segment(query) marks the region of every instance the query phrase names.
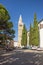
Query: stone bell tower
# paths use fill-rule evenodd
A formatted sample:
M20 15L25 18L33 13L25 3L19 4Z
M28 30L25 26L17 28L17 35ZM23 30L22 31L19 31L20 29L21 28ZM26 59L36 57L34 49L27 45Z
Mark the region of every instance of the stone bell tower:
M21 47L21 45L22 33L23 27L22 16L20 15L18 23L18 47Z

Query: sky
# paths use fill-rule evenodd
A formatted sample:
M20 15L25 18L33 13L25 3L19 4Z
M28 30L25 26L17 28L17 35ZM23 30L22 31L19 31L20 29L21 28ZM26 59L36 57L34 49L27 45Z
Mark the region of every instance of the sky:
M18 21L21 14L22 16L23 22L25 25L27 29L27 31L29 31L30 23L33 23L34 19L34 13L36 13L38 22L42 19L43 19L43 0L0 0L0 4L2 4L8 11L11 18L10 20L13 22L14 27L13 28L15 31L15 36L14 40L17 41L18 39Z

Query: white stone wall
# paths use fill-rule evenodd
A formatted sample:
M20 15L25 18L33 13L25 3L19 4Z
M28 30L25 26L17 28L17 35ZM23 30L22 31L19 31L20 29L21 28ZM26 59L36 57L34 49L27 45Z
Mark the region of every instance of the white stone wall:
M14 43L14 47L18 47L18 42L16 40Z
M39 33L40 31L40 47L43 48L43 29L40 29Z
M27 32L27 47L29 47L29 32Z
M43 48L43 28L40 28L40 24L43 24L43 21L42 21L38 24L39 30L39 44L40 48Z

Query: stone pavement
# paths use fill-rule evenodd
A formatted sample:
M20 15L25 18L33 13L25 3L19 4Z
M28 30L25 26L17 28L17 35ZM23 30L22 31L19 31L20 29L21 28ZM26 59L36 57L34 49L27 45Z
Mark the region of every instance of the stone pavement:
M27 49L25 50L20 49L22 50L15 49L17 50L14 50L8 53L3 53L5 54L0 55L0 65L43 65L43 51L30 50Z
M19 51L24 52L31 52L29 53L33 52L38 53L43 53L43 51L32 50L26 49L15 49L17 50L12 50L16 52L18 51L19 53ZM12 51L8 52L5 51L7 50L0 50L0 55L3 54L12 52Z
M0 50L0 55L7 53L6 52L6 50Z

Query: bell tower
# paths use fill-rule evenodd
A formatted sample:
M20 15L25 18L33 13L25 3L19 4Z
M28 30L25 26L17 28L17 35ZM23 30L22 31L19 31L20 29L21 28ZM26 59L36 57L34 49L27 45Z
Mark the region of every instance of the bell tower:
M18 47L21 47L21 45L22 33L23 27L22 16L20 15L18 23Z

